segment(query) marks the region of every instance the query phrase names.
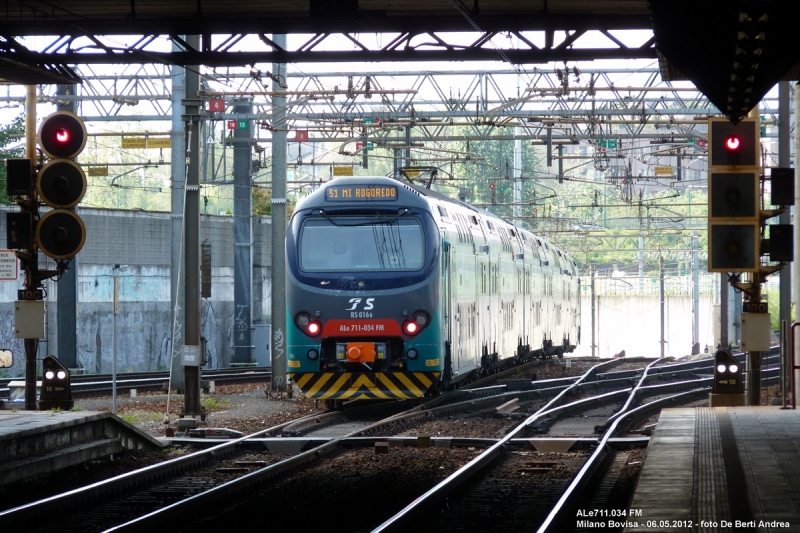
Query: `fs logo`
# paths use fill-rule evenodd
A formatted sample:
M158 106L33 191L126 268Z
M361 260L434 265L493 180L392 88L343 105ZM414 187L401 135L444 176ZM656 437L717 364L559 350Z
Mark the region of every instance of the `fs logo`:
M349 303L353 305L345 311L351 311L355 310L357 306L361 303L362 299L360 298L350 298ZM373 303L375 298L367 298L363 310L368 311L373 309Z

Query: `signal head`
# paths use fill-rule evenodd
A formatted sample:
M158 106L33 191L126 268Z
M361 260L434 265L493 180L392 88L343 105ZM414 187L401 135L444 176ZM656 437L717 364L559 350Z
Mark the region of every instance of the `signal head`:
M726 119L715 119L709 119L709 165L713 167L728 166L747 166L754 167L760 165L760 142L757 122L753 119L746 119L735 125Z
M66 111L59 111L43 119L39 130L38 141L44 153L51 158L59 158L72 159L82 152L86 144L87 138L87 131L83 120L72 112Z

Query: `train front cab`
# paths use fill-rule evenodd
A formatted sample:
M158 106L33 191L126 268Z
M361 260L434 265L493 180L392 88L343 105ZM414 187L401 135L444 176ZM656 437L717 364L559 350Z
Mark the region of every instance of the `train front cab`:
M444 363L441 314L439 304L440 279L438 267L440 255L438 230L425 202L419 195L398 182L384 178L349 178L332 181L308 197L297 207L287 231L287 326L288 372L306 397L325 400L413 398L422 396L438 383ZM371 196L370 189L379 189L395 198Z

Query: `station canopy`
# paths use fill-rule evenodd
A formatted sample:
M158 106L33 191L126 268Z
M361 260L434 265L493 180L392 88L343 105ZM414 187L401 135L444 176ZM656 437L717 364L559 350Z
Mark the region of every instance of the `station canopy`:
M347 61L357 61L494 60L528 64L596 59L658 57L665 81L689 79L729 118L738 122L780 79L797 79L800 49L791 39L796 0L467 0L268 0L233 2L218 0L0 0L0 81L25 84L72 83L80 81L69 65L88 63L130 63L161 62L170 64L228 66L267 62ZM314 53L314 46L330 33L343 33L354 43L353 52ZM255 34L271 47L268 54L248 54L232 50L232 41L245 34ZM655 38L639 47L629 47L613 37L614 30L652 29ZM573 45L586 31L601 31L619 47L587 50ZM268 38L273 34L309 34L313 36L302 49L284 50ZM148 38L167 34L180 44L178 51L156 54L145 51ZM144 40L126 49L110 48L97 37L110 35L142 35ZM359 33L396 34L393 41L372 51L359 41ZM495 35L505 33L526 42L522 49L498 50L488 43ZM468 46L446 42L448 32L471 32L482 35ZM36 50L27 47L23 36L55 36L52 45ZM90 38L97 46L77 50L70 47L71 38ZM526 40L523 32L542 31L546 36L543 47ZM435 48L411 46L413 37L428 34ZM181 35L201 35L201 44L196 50L180 40ZM221 46L211 47L211 35L229 34L233 37ZM553 39L555 32L566 32L566 39Z

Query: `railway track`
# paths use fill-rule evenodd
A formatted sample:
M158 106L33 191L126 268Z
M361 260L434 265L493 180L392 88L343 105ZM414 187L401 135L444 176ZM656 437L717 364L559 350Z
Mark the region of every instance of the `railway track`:
M677 383L646 385L648 373L655 363L645 369L634 387L588 396L559 406L558 398L582 394L581 385L588 385L589 372L475 459L376 528L372 532L410 531L484 531L569 531L574 528L577 505L593 500L587 494L587 490L598 485L609 464L625 465L627 451L617 451L611 443L620 431L636 419L679 399L696 398L708 392L710 383L703 379ZM592 454L581 452L560 452L556 459L539 454L521 456L512 452L510 445L514 439L542 432L577 414L583 422L583 433L605 431ZM675 389L687 391L634 407L644 397ZM592 413L601 414L610 407L616 414L599 426L592 426ZM572 427L573 433L581 431L579 423ZM520 477L520 470L532 474Z
M240 516L244 505L256 524L259 514L243 503L257 494L270 506L298 484L315 484L308 492L315 495L325 466L356 461L365 466L380 457L373 452L376 442L390 443L394 454L410 454L404 467L412 472L415 461L426 454L453 468L446 480L427 478L428 486L414 494L387 494L388 507L384 505L339 529L333 524L329 531L379 531L424 530L436 521L430 516L457 512L458 504L477 513L474 501L495 490L485 481L491 478L507 502L513 494L530 499L514 507L536 519L515 517L510 532L524 522L559 528L574 509L574 501L585 498L586 487L600 486L610 493L616 479L606 466L625 467L630 441L623 437L626 428L664 406L705 394L712 382L706 365L665 364L656 360L645 369L614 370L615 366L632 361L617 359L596 365L581 376L521 383L517 380L450 392L416 406L413 401L352 407L308 416L200 452L1 513L0 520L36 531L136 531L186 527L187 532L198 525L221 527ZM493 413L514 400L534 412L502 438L431 438L430 449L415 449L426 439L407 435L408 431L432 420L463 417L472 413ZM540 455L530 455L532 442L554 439L540 435L576 414L582 417L591 414L584 426L584 435L572 438L573 447L595 449L594 453L574 450L558 457L557 464L542 465ZM487 476L486 471L513 472L519 462L533 474L540 469L560 472L530 501L531 493L499 475ZM321 495L329 510L341 509L352 495L341 489ZM252 450L270 448L275 442L301 452L291 456L254 454ZM349 484L347 471L342 469L342 479L332 483L333 487ZM399 513L386 521L385 507ZM358 496L370 502L377 496L371 494ZM414 504L402 509L402 502L413 500ZM765 370L764 379L770 379L770 370ZM610 412L624 413L609 417Z
M267 381L271 379L271 369L263 367L241 369L224 369L203 371L202 379L206 382L213 381L217 384L244 383L259 381ZM117 375L117 389L119 393L133 389L140 390L162 390L169 379L169 372L147 372L145 373L123 373ZM98 395L110 394L112 390L112 375L76 375L71 377L71 389L74 398L88 397ZM9 398L10 394L9 385L12 381L24 381L24 378L2 378L0 382L0 398Z

